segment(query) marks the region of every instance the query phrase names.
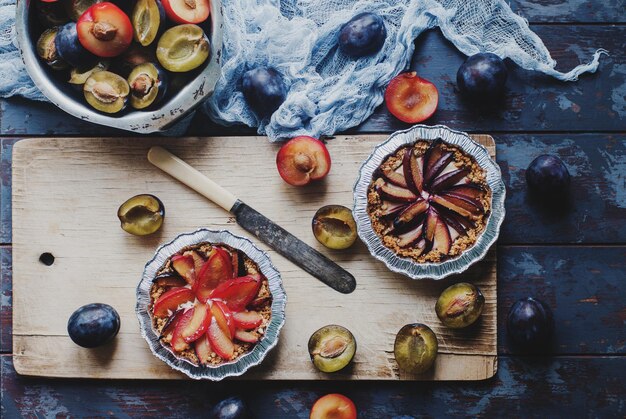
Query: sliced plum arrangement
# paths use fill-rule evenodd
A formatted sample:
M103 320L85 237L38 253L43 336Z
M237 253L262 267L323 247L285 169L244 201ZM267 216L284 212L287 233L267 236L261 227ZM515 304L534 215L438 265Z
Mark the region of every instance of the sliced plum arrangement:
M282 146L277 155L276 160L278 171L283 180L289 184L295 186L301 186L309 184L310 182L324 178L330 170L331 164L330 155L324 143L312 137L306 136L299 136L290 140Z
M384 161L374 175L368 194L368 211L373 221L372 225L387 247L404 256L410 257L419 262L438 262L459 254L473 245L486 223L490 208L490 191L486 182L484 170L469 156L457 148L438 139L432 142L418 141L412 145L402 147Z
M385 99L386 105L390 113L400 120L407 123L419 123L431 117L437 108L438 102L438 91L434 84L427 80L420 77L414 72L409 72L400 74L391 80L385 92Z
M94 4L82 14L77 23L77 30L79 39L84 48L97 56L106 58L118 56L128 48L133 38L133 28L129 18L122 10L112 3L108 2Z
M153 325L162 342L178 356L200 365L216 365L233 360L249 351L262 338L271 316L271 305L272 299L267 280L258 270L258 266L241 251L222 244L200 243L183 249L168 259L153 281L151 310L153 318Z
M210 17L210 0L139 0L131 2L92 0L34 0L31 4L41 24L33 25L37 55L53 71L52 76L62 82L66 82L82 95L85 102L97 111L112 115L122 113L129 109L143 111L155 110L198 75L197 69L206 64L210 54L210 42L203 28L194 24L204 22ZM73 96L72 90L67 90L68 95ZM173 88L168 88L171 81Z

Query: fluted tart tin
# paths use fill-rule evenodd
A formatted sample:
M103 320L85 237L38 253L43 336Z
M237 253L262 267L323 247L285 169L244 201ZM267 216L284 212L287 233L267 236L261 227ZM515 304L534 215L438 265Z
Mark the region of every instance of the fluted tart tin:
M181 234L171 241L158 248L154 256L146 265L136 292L137 299L136 310L142 336L146 339L152 353L175 370L179 371L194 379L206 379L214 381L218 381L230 376L239 376L245 373L248 369L261 363L269 351L277 345L280 331L285 321L286 296L280 274L271 261L268 255L246 238L235 235L225 230L198 229L194 232ZM257 264L259 270L267 279L270 292L272 296L271 311L271 317L263 336L252 349L235 360L216 365L197 365L184 358L176 356L168 345L163 345L159 339L159 333L154 329L149 307L151 302L150 291L157 273L171 256L184 248L206 242L214 244L220 243L240 250Z
M435 126L417 125L406 130L394 132L387 140L377 146L361 166L354 188L354 200L353 215L356 221L358 234L373 256L384 263L391 271L403 274L413 279L441 279L453 274L462 273L479 260L483 259L497 239L505 214L504 204L506 191L499 166L490 156L488 150L483 146L472 140L468 134L441 125ZM484 170L487 184L491 191L491 207L485 226L473 245L464 250L457 256L437 262L427 262L419 263L409 257L403 257L384 245L380 237L374 230L368 208L368 191L376 171L387 157L397 152L400 147L414 143L420 140L431 142L438 139L456 147L475 159L476 163Z

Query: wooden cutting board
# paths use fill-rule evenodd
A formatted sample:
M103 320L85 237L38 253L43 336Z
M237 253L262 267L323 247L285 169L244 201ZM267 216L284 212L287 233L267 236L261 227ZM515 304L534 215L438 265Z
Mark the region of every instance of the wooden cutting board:
M361 163L386 135L339 136L327 143L333 162L330 174L323 182L301 188L291 187L281 180L274 165L278 146L261 137L173 138L77 138L21 140L13 150L13 332L14 364L19 374L56 377L181 379L186 378L152 355L140 333L135 311L135 290L145 265L159 244L200 227L223 229L251 238L228 213L147 163L146 154L151 145L163 145L283 227L338 262L357 278L357 290L346 296L327 287L260 242L253 240L261 249L266 250L281 273L288 298L286 320L278 345L260 366L252 369L242 378L261 379L481 380L493 376L497 368L496 287L496 249L463 275L439 281L415 281L390 271L371 256L360 241L347 251L331 251L318 244L311 231L311 217L320 206L330 204L352 205L352 189ZM122 319L120 333L112 344L89 351L72 343L66 332L67 319L77 307L96 301L115 306ZM433 370L419 377L399 372L392 353L395 334L405 323L426 322L439 338L439 354ZM486 303L481 321L469 331L454 331L443 327L434 313L435 300L444 288L461 280L475 282L485 295ZM332 323L348 327L357 339L358 349L352 366L345 372L326 374L315 371L307 352L308 337L320 327ZM134 237L121 230L116 214L118 206L130 196L148 192L161 198L167 211L163 228L151 237ZM496 155L493 138L483 135L474 137ZM49 267L38 260L43 252L54 254L55 262Z

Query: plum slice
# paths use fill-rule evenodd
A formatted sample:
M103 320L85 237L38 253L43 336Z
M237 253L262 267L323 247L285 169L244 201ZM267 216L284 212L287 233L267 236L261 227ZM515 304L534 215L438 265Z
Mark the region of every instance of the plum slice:
M433 142L427 150L424 156L424 182L429 188L431 182L450 162L453 158L453 153L444 150L441 145L443 142L439 139Z
M158 42L156 54L159 62L166 70L173 72L185 72L190 71L200 66L208 59L210 51L210 43L205 33L199 26L192 24L182 24L168 29L160 38Z
M155 317L167 317L169 312L173 312L182 304L195 300L195 297L192 291L188 288L174 288L162 294L154 304L153 313Z
M357 238L356 224L352 215L351 210L346 207L339 205L327 205L319 209L313 217L312 228L315 237L320 243L329 248L339 250L346 249L353 245Z
M246 330L250 330L255 328L261 325L263 318L258 312L254 311L242 311L231 314L236 326L242 329Z
M206 333L194 342L194 349L197 357L201 365L205 365L209 364L211 358L211 354L213 351L207 334Z
M210 293L210 299L218 299L224 301L231 310L236 312L244 309L256 296L261 283L260 275L248 275L250 276L241 277L222 283Z
M403 171L404 170L402 166L394 170L393 168L385 166L387 167L381 168L380 172L381 176L394 185L399 186L405 188L409 188Z
M425 213L428 210L429 206L427 201L420 198L410 205L400 213L394 221L393 226L395 231L406 231L406 227L409 226L414 225L421 215Z
M484 212L484 208L481 202L472 198L470 198L464 195L458 195L451 192L445 192L440 195L446 200L449 201L455 205L459 206L469 211L474 215L478 215Z
M61 57L57 50L55 40L58 32L58 28L51 28L44 31L39 38L36 44L36 50L38 55L47 65L56 70L62 70L68 67L68 64Z
M473 218L473 214L472 211L467 209L465 203L462 205L457 205L459 201L464 202L454 198L450 199L442 196L434 195L431 198L432 201L458 214L463 217L468 218ZM453 202L454 199L457 202Z
M403 210L409 205L405 203L397 203L388 201L384 201L381 207L382 211L381 215L386 218L393 218L399 214Z
M416 123L421 122L429 118L435 112L438 102L438 91L434 84L427 80L417 76L415 72L401 74L392 79L385 92L385 102L390 113L400 120L407 123Z
M142 110L159 103L164 96L167 89L167 84L168 80L166 72L159 66L153 63L144 63L134 68L129 75L127 80L130 90L130 105L135 109Z
M189 309L183 313L178 321L174 329L170 343L171 347L173 351L179 353L183 351L189 347L188 342L186 342L183 335L183 331L187 329L191 322L194 313L193 309Z
M119 55L125 51L131 43L133 38L133 28L129 18L121 9L114 4L109 2L104 2L95 4L87 9L80 17L77 23L77 31L79 40L83 47L97 56L102 57L114 57Z
M434 179L434 180L430 186L430 191L434 193L447 189L457 183L470 173L469 169L465 168L461 168L446 173L441 175Z
M168 318L160 333L159 339L165 338L173 332L178 322L184 313L186 311L182 309L178 309Z
M421 166L423 165L422 158L415 157L413 147L411 147L405 154L403 158L403 168L404 176L408 188L417 194L421 194L423 189L423 175Z
M165 24L165 12L160 0L137 0L131 14L131 18L134 31L134 39L143 46L149 46L156 38L160 29Z
M116 113L122 110L126 105L130 89L126 80L117 74L107 71L101 71L92 74L86 81L83 87L83 93L86 100L93 108L106 113Z
M232 278L232 262L227 252L218 247L213 247L207 260L198 274L197 274L193 289L198 299L202 301L207 301L214 289L224 282Z
M187 283L193 287L196 281L196 276L194 260L192 256L188 254L182 255L176 255L171 258L171 264L174 269L180 276L184 278Z
M448 227L440 216L437 220L434 230L432 250L439 252L444 255L449 253L452 243L452 239Z
M167 15L167 17L176 23L183 24L197 24L205 21L209 17L210 11L210 0L163 0L163 6Z
M157 286L169 288L174 287L183 287L187 284L185 280L178 275L168 274L163 274L157 276L153 281Z
M331 164L330 155L325 145L320 141L312 137L306 136L299 136L290 140L281 147L276 158L277 169L282 179L289 184L295 186L304 186L312 181L324 178L330 170Z
M423 234L423 230L424 224L420 224L415 228L405 233L398 235L398 239L397 243L399 247L403 248L415 245L422 240Z
M403 188L384 182L380 182L377 186L379 194L385 199L394 202L403 202L407 203L415 201L418 197L412 192L408 189Z
M187 344L200 338L207 330L211 320L211 312L207 304L199 302L197 302L191 310L192 314L188 323L186 323L180 333L183 339Z
M235 348L233 343L227 334L228 332L219 325L215 317L213 317L209 326L207 333L211 346L217 355L226 360L230 360L234 355Z
M259 339L257 335L249 331L246 331L241 329L237 329L234 334L234 338L240 341L248 343L254 343L258 342Z

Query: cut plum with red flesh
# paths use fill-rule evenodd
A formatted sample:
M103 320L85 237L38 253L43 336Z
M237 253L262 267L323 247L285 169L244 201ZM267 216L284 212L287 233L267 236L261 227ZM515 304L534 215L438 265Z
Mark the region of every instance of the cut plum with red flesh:
M190 301L194 301L195 297L191 289L182 287L183 288L174 288L161 295L155 303L153 309L153 313L155 317L167 317L170 311L175 311L178 307L180 305Z
M412 202L418 198L415 194L408 189L399 187L386 182L382 182L378 187L379 194L385 199L394 202Z
M215 317L213 317L209 326L207 333L211 346L217 355L226 360L231 360L234 354L235 350L233 342L229 338L224 330L219 325Z
M409 189L417 194L421 194L423 189L423 176L421 167L422 159L414 156L414 147L411 147L405 154L403 158L403 166L404 176Z
M240 329L237 329L234 334L234 338L240 341L250 343L255 343L259 340L258 336L251 332Z
M263 297L258 297L256 298L249 304L250 308L259 309L263 307L267 302L271 301L271 297L269 296L265 296Z
M407 182L403 173L403 167L394 170L393 168L387 166L380 170L381 176L394 185L406 188L408 187Z
M422 239L423 231L423 224L421 224L414 229L406 233L399 235L397 245L403 248L415 245L417 243Z
M277 155L276 162L279 174L288 184L295 186L302 186L307 184L313 180L321 179L327 175L331 166L331 160L330 155L324 143L312 137L306 136L300 136L292 139L282 146Z
M160 334L159 339L162 339L166 337L171 333L173 333L178 321L182 316L184 312L184 309L179 309L170 316L161 330Z
M397 215L409 205L405 203L398 203L387 201L383 201L381 206L382 210L381 216L388 218L393 218Z
M452 245L452 241L448 227L443 220L439 217L437 220L434 231L432 250L440 252L442 254L448 254Z
M197 276L196 282L193 287L195 294L200 301L206 302L210 296L213 290L226 281L232 279L232 262L228 253L224 250L214 246L207 260Z
M261 284L260 275L249 275L251 276L240 277L221 284L211 293L210 298L224 301L231 310L236 312L241 311L255 298Z
M188 344L185 340L183 334L183 330L185 330L191 321L193 314L193 308L184 312L181 317L178 321L174 329L170 343L171 346L174 351L179 353L188 348Z
M423 222L425 212L428 210L429 206L427 201L420 199L403 210L393 222L393 231L397 233L403 233L413 228Z
M189 255L193 258L194 266L194 270L196 274L200 272L205 262L205 260L203 256L201 256L199 252L195 251L188 251L190 252L185 252L185 255Z
M171 258L171 262L172 266L177 273L185 279L187 283L193 286L196 279L195 265L193 257L190 255L176 255Z
M206 333L199 338L199 339L195 341L194 347L196 355L200 363L205 365L210 363L211 355L213 351L207 334Z
M466 231L476 226L474 222L470 219L464 217L453 211L434 202L432 203L436 208L439 214L444 217L445 220L454 220L450 223L459 223Z
M439 213L444 222L451 228L455 230L459 235L465 235L467 231L467 230L464 225L459 222L455 217L450 216L450 214L446 211L439 211Z
M197 302L191 310L193 314L188 324L182 329L181 334L185 342L189 343L194 341L201 337L207 331L211 318L211 312L207 304L199 302Z
M447 189L445 192L460 196L464 196L477 202L479 202L483 200L487 194L487 192L482 186L472 183L463 184L455 185Z
M456 184L462 179L470 173L469 169L465 168L454 170L441 175L434 179L430 186L430 191L434 193L444 190Z
M409 72L400 74L391 80L385 92L385 100L387 108L391 114L400 120L407 123L417 123L428 119L436 110L438 103L438 91L434 84L427 80L417 76L415 72Z
M240 312L232 313L232 317L236 326L239 328L246 330L250 330L255 328L261 325L263 318L258 312L254 311L244 311Z
M76 28L79 40L82 46L90 52L100 57L114 57L121 54L128 48L132 41L133 37L133 27L128 16L118 7L114 4L109 2L95 3L85 11L77 21Z
M166 14L169 19L176 23L183 24L187 23L196 24L203 22L209 17L210 11L210 0L162 0L162 4Z

